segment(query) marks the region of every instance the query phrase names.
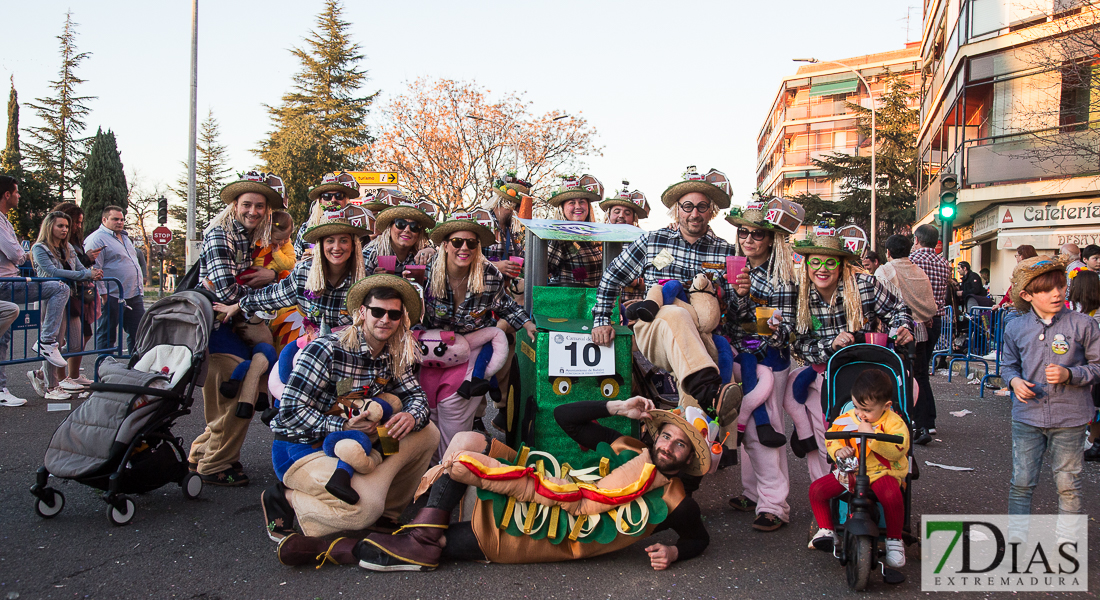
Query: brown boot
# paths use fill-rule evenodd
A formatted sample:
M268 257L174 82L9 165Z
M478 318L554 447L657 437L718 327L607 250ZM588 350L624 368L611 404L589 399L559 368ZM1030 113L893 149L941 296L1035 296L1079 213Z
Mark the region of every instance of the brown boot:
M451 511L437 508L424 508L419 512L414 520L391 535L373 533L364 540L363 552L360 553L360 566L374 571L393 571L409 570L428 571L437 568L442 549L442 539L450 521ZM367 545L373 546L378 552L371 552Z
M288 566L301 566L310 565L319 568L327 561L337 564L355 564L358 560L353 551L359 541L351 538L339 538L331 543L321 537L311 537L293 533L282 540L278 547L277 554L281 563Z
M742 387L736 383L731 383L723 386L719 390L715 404L716 419L720 426L726 426L736 421L739 415L739 409L741 405L743 397Z

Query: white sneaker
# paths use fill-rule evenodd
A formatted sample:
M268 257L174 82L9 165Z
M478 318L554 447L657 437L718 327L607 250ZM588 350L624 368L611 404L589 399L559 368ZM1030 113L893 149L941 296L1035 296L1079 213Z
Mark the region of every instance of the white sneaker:
M903 567L906 563L905 550L905 546L903 541L899 539L887 538L886 543L885 563L888 567L895 568Z
M928 431L929 434L935 435L937 432L936 428L929 428Z
M38 370L32 370L27 372L27 375L34 390L39 397L45 397L47 392L47 387Z
M10 393L7 388L2 388L0 391L0 406L13 407L21 406L27 403L26 399L19 398Z
M85 387L86 386L71 378L66 378L59 383L59 387L65 391L70 392L78 392L84 390Z
M815 548L822 551L831 552L838 540L834 530L826 528L820 528L813 536L808 546L810 548Z
M63 390L59 387L55 387L47 392L44 396L46 400L52 400L56 401L69 400L71 399L71 394Z
M67 365L66 361L58 349L57 344L43 344L40 339L33 346L34 351L45 358L53 366L61 368Z
M94 383L92 380L85 377L82 375L71 380L83 386L86 386Z

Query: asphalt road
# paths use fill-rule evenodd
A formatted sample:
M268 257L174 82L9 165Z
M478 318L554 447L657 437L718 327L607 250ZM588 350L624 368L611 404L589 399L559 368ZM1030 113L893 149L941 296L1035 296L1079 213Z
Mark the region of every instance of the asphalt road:
M803 598L847 595L843 568L828 554L805 549L812 519L806 494L809 482L804 463L790 454L792 516L790 525L768 534L751 530L752 515L728 509L727 498L742 491L737 466L711 476L696 495L713 541L703 556L659 573L650 569L641 545L589 561L539 565L446 564L433 573L372 573L353 566L326 566L322 569L285 567L276 560L274 544L265 536L259 501L260 492L275 481L269 458L271 433L256 419L241 458L253 482L246 488L205 488L199 500L187 501L175 484L136 498L137 512L131 525L117 528L108 523L98 491L67 481L52 481L68 499L63 513L50 521L37 518L29 490L51 434L67 413L46 411L46 402L38 398L21 407L0 409L0 599L25 598L411 598ZM979 400L976 387L934 376L939 416L937 441L916 450L923 474L913 489L914 524L924 514L1006 512L1011 442L1007 399L989 394ZM909 547L906 583L890 587L873 575L868 595L912 596L920 593L919 548ZM1086 512L1100 515L1100 463L1086 463L1084 481ZM1090 586L1092 598L1100 588L1100 539L1095 518L1090 519ZM1056 513L1056 499L1048 469L1044 472L1033 510L1038 513ZM190 442L203 428L200 398L197 412L181 420L175 432ZM26 398L32 394L22 368L8 367L12 390ZM957 472L925 466L924 461L970 467L975 471ZM947 413L968 408L973 414L958 418ZM675 535L668 531L653 539L669 543Z

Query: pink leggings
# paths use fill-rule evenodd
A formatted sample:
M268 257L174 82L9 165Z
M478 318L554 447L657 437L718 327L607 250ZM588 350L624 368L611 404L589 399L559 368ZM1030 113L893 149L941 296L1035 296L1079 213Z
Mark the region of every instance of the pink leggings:
M892 476L886 475L873 482L871 488L885 512L886 532L888 538L901 539L904 516L904 503L899 484ZM831 499L841 495L846 490L832 473L814 481L809 488L809 496L812 509L819 527L836 530L829 505Z

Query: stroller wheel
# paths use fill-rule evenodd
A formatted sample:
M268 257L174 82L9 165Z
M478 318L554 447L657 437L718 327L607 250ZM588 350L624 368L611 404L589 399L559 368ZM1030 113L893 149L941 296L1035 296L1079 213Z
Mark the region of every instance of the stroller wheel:
M45 519L52 518L56 516L63 510L65 502L65 497L61 492L47 487L43 492L50 492L52 496L52 501L48 502L42 498L38 498L35 503L35 511L38 516Z
M196 472L189 472L180 483L184 495L187 499L194 500L200 495L203 487L203 483L200 475Z
M136 512L136 507L133 501L129 497L122 496L115 501L122 506L122 511L113 504L109 505L107 511L107 516L112 525L121 526L129 524L132 520Z

